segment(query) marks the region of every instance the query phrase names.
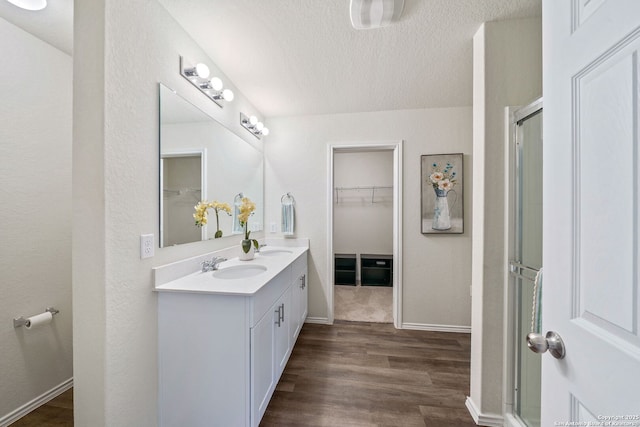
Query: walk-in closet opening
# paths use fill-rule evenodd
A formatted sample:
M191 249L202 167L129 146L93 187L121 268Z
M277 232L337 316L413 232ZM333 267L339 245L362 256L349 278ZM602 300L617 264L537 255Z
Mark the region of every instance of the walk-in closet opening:
M399 266L399 199L398 176L400 143L348 146L334 146L331 150L331 183L330 218L332 223L330 241L331 285L333 304L333 319L338 320L389 323L398 324L397 314Z

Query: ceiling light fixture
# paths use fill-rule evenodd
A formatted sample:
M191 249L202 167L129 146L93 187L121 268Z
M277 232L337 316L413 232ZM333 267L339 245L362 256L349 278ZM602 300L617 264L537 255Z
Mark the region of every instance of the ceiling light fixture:
M193 66L187 63L181 55L180 60L180 74L210 99L214 101L218 106L223 107L222 100L229 102L234 99L234 93L229 89L223 89L223 83L221 79L217 77L213 77L209 79L210 73L209 67L205 64L199 63Z
M260 122L256 116L248 116L240 112L240 121L241 125L253 135L259 139L263 136L269 135L269 129L261 122Z
M404 0L350 0L350 17L352 25L355 29L371 29L384 27L399 19L402 13L404 5Z
M47 5L47 0L6 0L10 3L25 10L36 11L44 9Z

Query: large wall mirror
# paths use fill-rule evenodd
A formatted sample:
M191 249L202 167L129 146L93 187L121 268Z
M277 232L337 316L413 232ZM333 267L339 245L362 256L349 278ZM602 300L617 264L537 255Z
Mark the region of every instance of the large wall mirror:
M193 216L196 204L202 200L228 203L233 210L240 193L255 202L256 208L248 224L250 230L259 231L263 229L263 154L247 142L163 84L159 84L160 100L160 247L168 246L215 238L217 229L215 211L209 208L207 226L197 227ZM218 216L222 239L239 233L238 225L234 226L234 216L221 211Z

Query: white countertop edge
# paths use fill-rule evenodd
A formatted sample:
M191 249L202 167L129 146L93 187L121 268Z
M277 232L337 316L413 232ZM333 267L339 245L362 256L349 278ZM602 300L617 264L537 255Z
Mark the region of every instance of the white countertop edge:
M233 295L252 295L309 249L308 239L265 239L267 246L264 251L283 249L290 250L291 254L267 257L257 253L253 261L240 261L236 255L240 249L235 246L193 257L154 268L154 290L158 292L180 292ZM266 271L255 276L239 279L215 279L212 272L201 273L201 262L214 256L221 256L229 259L220 265L221 269L237 265L259 264L267 267Z

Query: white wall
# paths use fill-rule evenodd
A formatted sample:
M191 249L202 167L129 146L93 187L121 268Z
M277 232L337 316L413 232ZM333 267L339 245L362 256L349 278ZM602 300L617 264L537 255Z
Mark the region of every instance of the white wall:
M0 70L0 121L0 226L1 230L0 259L0 321L0 425L3 417L72 377L71 278L71 106L72 62L71 57L0 18L0 50L7 62ZM52 324L28 331L24 328L14 329L12 319L21 316L29 316L43 312L50 305L60 310Z
M490 22L483 24L474 37L474 96L473 119L473 177L474 183L473 206L473 265L472 269L473 291L472 318L471 393L468 403L480 417L493 420L501 426L503 374L503 296L506 271L505 250L505 180L507 176L505 168L505 107L525 105L542 95L541 20L532 19Z
M214 117L250 143L257 140L239 125L239 112L261 115L232 84L156 1L96 0L91 2L75 1L73 153L73 256L75 423L80 426L157 426L157 300L152 288L152 267L239 243L236 236L155 250L156 257L140 260L139 235L148 233L159 234L158 81L162 82ZM235 100L223 108L218 107L178 74L179 55L206 63L236 94Z
M334 195L334 252L356 254L393 254L393 151L346 152L337 152L334 157L334 183L336 188L370 187L391 187L372 190L339 190ZM360 280L360 273L358 268L356 277Z
M470 326L471 242L471 196L473 187L471 178L472 120L470 107L412 110L332 115L270 118L267 124L271 132L265 145L266 223L280 220L280 195L290 191L296 199L296 235L310 238L309 277L309 316L320 321L328 316L328 285L325 272L332 261L327 259L327 145L332 142L385 141L404 140L403 254L403 322L412 324ZM465 216L466 226L464 235L422 235L420 228L420 154L465 153Z

